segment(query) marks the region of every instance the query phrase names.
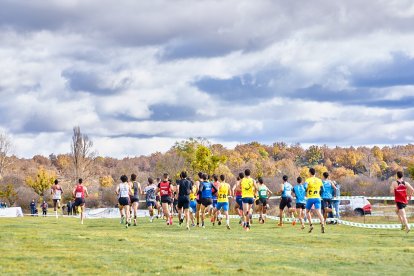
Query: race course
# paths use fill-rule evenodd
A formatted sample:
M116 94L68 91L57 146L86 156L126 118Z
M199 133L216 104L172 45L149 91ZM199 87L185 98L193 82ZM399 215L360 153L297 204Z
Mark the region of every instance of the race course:
M167 226L159 219L150 224L146 218L139 218L139 226L126 229L120 224L118 219L86 219L84 225L80 225L77 218L31 217L0 219L0 250L1 254L0 271L1 275L16 274L41 274L51 275L74 274L89 275L93 274L110 275L129 274L174 275L209 275L213 274L232 275L272 275L283 273L293 273L297 275L361 275L412 275L414 268L414 232L407 234L402 230L380 229L364 229L338 225L328 225L326 233L322 234L318 223L311 234L297 226L286 224L282 227L277 227L275 222L269 220L265 225L253 224L250 232L245 232L238 224L236 220L231 221L232 230L227 230L224 225L212 227L208 222L205 229L193 228L189 231L175 223L171 226Z

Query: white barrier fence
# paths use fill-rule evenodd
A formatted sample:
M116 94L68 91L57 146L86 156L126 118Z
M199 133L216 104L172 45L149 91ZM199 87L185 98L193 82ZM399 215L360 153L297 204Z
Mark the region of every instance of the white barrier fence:
M20 207L11 207L9 208L1 208L0 211L0 217L9 217L7 218L14 217L22 217L23 215L22 208Z

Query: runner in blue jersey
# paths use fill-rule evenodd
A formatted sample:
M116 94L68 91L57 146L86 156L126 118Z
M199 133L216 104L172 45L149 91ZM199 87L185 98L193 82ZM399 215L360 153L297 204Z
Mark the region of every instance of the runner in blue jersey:
M297 183L293 188L292 194L295 196L296 200L296 211L299 210L299 212L298 217L301 224L301 228L302 230L305 228L304 223L304 219L305 213L304 211L306 207L306 185L302 185L302 179L303 178L299 177L297 179Z
M212 183L207 180L208 178L207 174L203 174L202 177L200 184L199 189L201 193L201 209L200 207L201 217L202 227L205 228L205 226L204 222L206 209L207 209L207 212L211 206L213 202L212 200L213 194L217 192L215 188L212 184Z
M325 221L326 221L328 214L332 212L332 199L334 195L334 192L336 188L335 184L330 180L329 179L329 173L324 171L323 175L324 179L323 178L322 183L323 183L321 196L322 198L322 208Z
M288 176L284 175L282 179L283 179L284 183L280 186L281 198L280 204L279 207L279 222L278 226L283 226L283 221L282 223L283 215L283 211L285 207L288 207L288 213L294 218L293 214L294 210L292 207L292 193L293 187L288 181Z

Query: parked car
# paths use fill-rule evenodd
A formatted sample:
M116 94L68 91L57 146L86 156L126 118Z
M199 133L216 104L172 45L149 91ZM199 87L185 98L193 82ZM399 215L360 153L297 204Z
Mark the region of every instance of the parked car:
M355 198L353 199L341 200L339 205L339 209L341 213L345 212L350 211L354 213L356 215L362 216L364 215L371 214L372 207L370 202L365 198Z

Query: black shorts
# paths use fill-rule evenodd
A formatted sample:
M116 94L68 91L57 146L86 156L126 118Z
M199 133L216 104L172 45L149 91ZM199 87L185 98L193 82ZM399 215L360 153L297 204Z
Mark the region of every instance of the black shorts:
M169 204L173 203L173 199L169 196L168 195L164 196L161 196L161 203L165 203Z
M124 206L130 205L130 201L129 197L120 197L118 200L119 205Z
M396 205L399 210L402 209L406 208L407 204L399 202L396 202Z
M174 206L177 206L178 202L178 201L179 200L174 198L173 203Z
M158 195L156 195L156 202L160 202L160 196Z
M289 208L291 208L292 198L288 197L282 197L279 205L279 209L283 210L286 206Z
M259 201L259 205L266 206L267 204L267 198L259 198L258 201Z
M135 197L130 197L130 200L131 204L137 202L139 202L139 198Z
M177 204L177 206L180 210L182 208L186 209L189 209L190 201L189 196L179 196Z
M85 199L83 198L75 198L74 206L77 207L85 204Z
M303 211L306 207L306 204L304 203L296 203L296 209L303 209Z
M330 199L322 199L322 209L328 208L332 209L332 200Z
M213 204L212 198L202 198L201 200L201 204L206 207L208 207L208 206Z

